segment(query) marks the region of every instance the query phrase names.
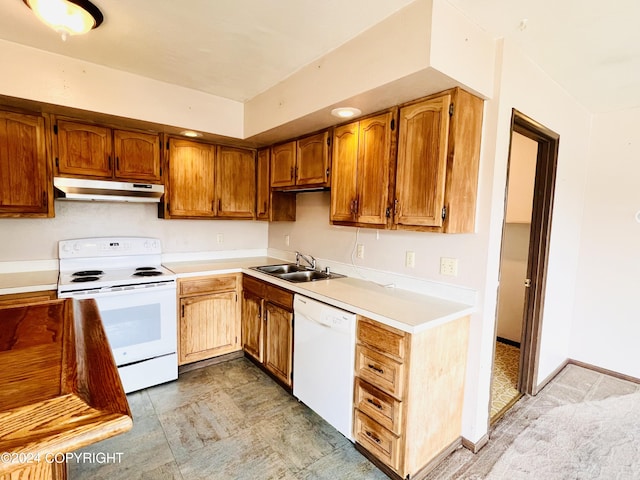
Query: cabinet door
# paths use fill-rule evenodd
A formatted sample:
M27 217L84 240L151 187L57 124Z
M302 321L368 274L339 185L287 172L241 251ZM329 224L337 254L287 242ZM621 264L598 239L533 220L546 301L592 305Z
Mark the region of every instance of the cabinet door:
M359 132L357 178L357 197L356 201L357 223L385 225L387 221L386 212L388 206L388 195L391 155L391 124L394 114L390 112L360 121Z
M271 373L288 386L292 386L292 351L293 331L292 327L293 315L292 313L267 301L265 305L266 320L265 325L265 352L264 365Z
M295 184L301 186L316 186L321 187L328 186L329 166L329 133L328 131L306 137L297 141L296 179Z
M179 305L181 310L179 340L180 345L179 354L179 364L184 364L239 350L240 344L238 325L237 294L233 292L228 292L182 298Z
M449 107L451 100L450 94L444 96L415 104L400 109L398 153L397 157L396 206L394 223L401 225L430 226L442 226L442 211L444 200L449 130Z
M331 180L331 205L330 220L335 221L342 221L351 222L355 220L355 202L357 191L357 182L358 136L358 129L359 121L335 128L333 139L332 171Z
M268 147L257 152L257 173L256 196L256 218L259 220L269 220L270 196L269 174L270 152Z
M58 147L57 170L60 175L75 175L105 178L112 178L112 143L111 132L109 128L60 120L57 124L57 141Z
M169 139L168 195L169 201L168 210L171 217L215 217L215 211L214 170L215 146L181 139Z
M0 216L47 216L53 213L50 207L48 195L50 180L49 176L45 138L45 126L43 117L5 112L0 112Z
M271 154L271 187L283 187L295 185L296 146L296 142L293 141L272 147Z
M263 299L247 291L243 292L242 313L242 338L244 351L249 355L261 363L263 362L263 347L264 343L263 330Z
M161 183L160 156L160 141L158 135L126 131L122 130L115 130L113 133L115 160L115 174L116 178L135 181L139 180L154 183Z
M223 146L218 146L215 159L215 190L218 196L216 213L217 217L255 219L256 169L255 151Z

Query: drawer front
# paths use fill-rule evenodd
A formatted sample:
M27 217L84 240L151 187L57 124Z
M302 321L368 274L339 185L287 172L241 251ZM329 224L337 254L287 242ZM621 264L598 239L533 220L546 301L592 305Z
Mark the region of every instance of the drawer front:
M362 345L357 345L356 350L356 372L357 376L399 399L402 399L404 378L404 369L402 364L388 357L366 347Z
M368 383L356 377L355 390L355 407L384 427L397 435L401 435L402 417L402 403L391 396L374 387Z
M267 300L282 307L287 310L293 311L293 294L288 291L271 285L267 285Z
M235 290L237 285L237 278L235 275L231 276L228 275L224 276L218 276L202 277L180 281L180 295L182 296L230 291Z
M369 418L361 412L356 409L354 424L354 436L355 440L384 463L398 472L400 463L400 439L391 432L387 430Z
M266 289L267 285L266 283L251 276L243 275L243 279L242 281L244 290L248 290L260 297L266 297Z
M391 327L384 326L377 322L361 317L359 317L358 322L357 338L360 343L364 343L380 351L393 356L400 360L404 359L407 339L406 333Z

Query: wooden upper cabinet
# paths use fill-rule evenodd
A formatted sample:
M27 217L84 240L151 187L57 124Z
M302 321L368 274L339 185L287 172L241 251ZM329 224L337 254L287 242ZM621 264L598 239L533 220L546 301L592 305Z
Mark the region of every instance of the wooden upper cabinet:
M392 169L392 161L394 148L395 110L335 128L334 134L332 164L331 205L331 222L384 228L388 222L387 213L389 206L389 181Z
M296 148L296 142L292 141L287 143L274 146L271 149L271 187L286 187L295 185Z
M169 161L167 191L164 196L168 196L167 210L170 217L214 218L216 206L215 179L215 159L216 147L212 145L186 140L171 138L169 142Z
M357 183L356 176L357 172L359 129L359 121L335 128L333 138L333 147L332 166L333 170L331 186L331 206L330 217L332 221L354 222L356 218L355 209L355 201L357 194Z
M270 148L265 148L257 151L257 156L256 205L256 218L259 220L269 220L270 198L269 172L270 162Z
M399 138L398 147L395 216L394 223L402 225L442 226L442 214L445 187L449 122L449 107L451 103L451 95L443 96L401 108L399 118Z
M455 88L400 107L399 135L394 218L393 227L400 229L432 231L447 233L466 233L474 230L483 107L483 100L459 88Z
M249 219L255 219L256 177L256 166L255 151L223 146L218 146L215 158L215 190L218 196L216 208L216 216L228 218Z
M295 175L296 179L295 184L301 186L328 186L329 172L329 132L326 131L297 140L297 151Z
M330 143L329 130L271 147L271 189L290 190L329 187L330 159Z
M112 156L112 143L111 132L109 128L99 126L60 120L57 123L58 155L56 161L58 175L90 176L110 179L113 175Z
M57 120L57 154L56 163L57 175L68 176L90 177L111 180L137 181L148 183L162 183L160 152L160 139L158 134L112 129L107 127L64 120Z
M51 177L45 139L45 121L42 116L22 114L7 112L0 112L0 217L21 217L25 216L42 217L53 217L53 206L51 184Z
M146 180L153 183L161 182L162 176L160 160L160 143L159 136L155 134L151 134L120 130L113 130L114 149L116 162L115 167L115 178L134 180Z

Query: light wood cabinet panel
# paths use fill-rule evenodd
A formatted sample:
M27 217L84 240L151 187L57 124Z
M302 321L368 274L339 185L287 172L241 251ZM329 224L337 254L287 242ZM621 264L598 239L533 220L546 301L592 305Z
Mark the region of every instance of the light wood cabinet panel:
M449 123L449 107L451 103L451 95L439 97L400 109L397 169L395 223L407 225L442 226L442 210L444 203Z
M473 232L474 228L483 104L481 99L457 88L400 107L400 111L394 222L394 228L452 233Z
M335 128L333 138L332 176L331 191L331 208L330 219L335 222L352 222L356 220L355 209L355 201L357 194L358 143L359 139L358 131L359 123L355 122Z
M383 463L387 474L392 478L411 478L423 476L442 458L461 444L462 409L469 328L469 317L463 317L415 334L409 334L366 318L358 316L356 362L356 377L354 387L354 436L359 450Z
M168 202L167 209L170 216L175 217L213 218L215 214L216 193L215 188L215 146L181 139L169 139L169 158L168 183L166 187L168 191Z
M242 330L243 348L245 352L259 362L262 363L264 359L263 351L264 347L263 310L263 299L256 295L248 291L243 291L242 313L243 317L242 324Z
M180 293L179 304L179 330L178 353L180 365L206 359L240 350L241 344L240 311L238 300L238 275L218 275L184 279L180 279L178 289Z
M56 160L58 175L64 175L97 177L108 179L113 178L112 153L112 145L111 130L105 127L60 120L57 123L57 136L58 156Z
M113 130L113 136L115 159L115 177L119 179L134 181L141 180L145 180L151 183L160 183L162 179L160 152L160 142L159 135L121 130Z
M215 158L215 190L218 196L216 216L224 218L249 219L255 219L255 206L256 184L255 176L256 168L255 151L223 146L218 146Z
M295 185L296 148L296 141L292 141L271 147L271 187L286 187Z
M329 132L326 131L297 140L296 177L295 185L299 186L328 186L329 174Z
M393 133L395 129L395 111L391 111L336 128L334 132L333 153L333 165L331 203L331 219L332 223L385 228L388 222L389 206L389 181L392 170L392 160L395 143Z
M269 175L270 169L270 155L271 151L269 148L265 148L257 151L257 157L256 204L256 218L259 220L270 220L270 179Z
M258 364L287 389L292 389L293 347L293 293L252 277L245 274L243 281L242 325L244 350L246 354L255 359Z
M264 362L265 368L269 371L284 384L290 387L292 384L292 353L293 331L292 325L293 319L293 313L267 301L265 305L265 313L266 317L265 326L265 352Z
M11 306L15 306L32 303L37 303L57 299L57 292L53 290L51 291L45 291L0 295L0 307Z
M42 116L5 112L0 112L0 217L48 217L53 216L53 205L50 166L46 148L45 121Z
M392 124L394 115L390 112L385 114L362 120L360 124L358 158L358 192L356 202L357 221L361 223L382 225L386 223L386 210L388 206L388 189L390 172L391 150L391 140Z

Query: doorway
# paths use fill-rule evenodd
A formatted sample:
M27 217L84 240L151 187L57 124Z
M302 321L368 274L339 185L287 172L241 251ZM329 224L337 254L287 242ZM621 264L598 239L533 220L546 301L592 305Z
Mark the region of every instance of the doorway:
M547 259L555 182L559 136L550 130L514 109L512 113L511 133L500 262L500 277L496 315L496 340L494 353L490 423L497 421L524 394L535 395L541 386L536 384L537 376Z

